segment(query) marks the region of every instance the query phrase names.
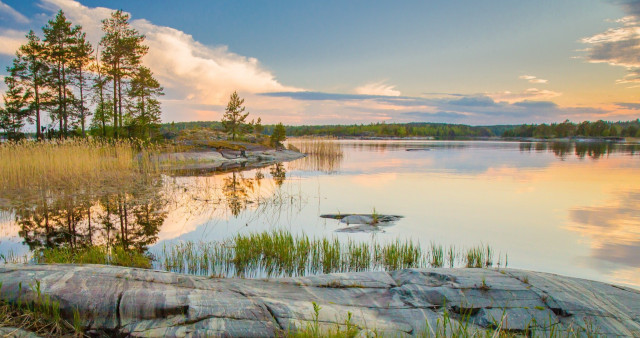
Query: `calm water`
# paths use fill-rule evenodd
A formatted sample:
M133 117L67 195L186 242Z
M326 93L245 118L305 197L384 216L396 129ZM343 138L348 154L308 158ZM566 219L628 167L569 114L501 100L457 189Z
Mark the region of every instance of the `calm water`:
M482 243L508 255L509 267L529 269L640 287L640 146L619 144L407 141L337 141L345 155L341 158L309 158L256 170L222 174L201 174L192 176L162 177L152 183L148 193L124 192L130 210L131 240L149 246L151 253L177 241L223 240L237 234L280 228L313 236L333 236L368 241L384 241L409 238L427 244L434 242L448 246L467 247ZM14 209L0 213L0 253L25 254L29 249L26 243L42 241L33 227L34 214ZM403 215L405 217L391 226L377 227L348 226L331 219L319 218L322 213L371 213ZM92 229L81 215L74 224L100 236L109 236L116 220L108 221L109 199L81 203L92 205Z

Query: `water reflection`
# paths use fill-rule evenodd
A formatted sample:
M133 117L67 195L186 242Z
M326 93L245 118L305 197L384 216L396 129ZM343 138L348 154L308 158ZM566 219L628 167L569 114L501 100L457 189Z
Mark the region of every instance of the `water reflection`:
M427 245L432 241L453 245L473 245L483 242L508 252L511 266L608 281L619 276L640 276L640 267L635 259L640 253L640 224L639 145L583 142L542 142L330 141L340 146L328 148L316 147L317 154L296 161L247 171L184 173L127 180L99 188L37 191L26 194L0 194L4 215L11 215L12 236L18 236L29 248L56 247L75 247L87 245L126 245L131 250L154 250L185 240L200 241L225 240L236 235L281 228L314 236L367 241L374 237L382 242L411 237ZM371 213L374 208L383 213L398 213L407 217L391 227L345 225L317 217L325 213ZM7 249L7 235L1 235L0 251ZM619 191L627 191L608 201L601 198ZM575 264L582 256L588 264ZM640 285L639 277L629 284ZM419 148L431 151L405 151Z
M288 141L288 145L297 150L308 155L305 157L297 160L289 164L289 168L293 170L314 171L319 171L324 173L333 174L339 172L344 159L343 143L333 139L313 138L293 138Z
M226 202L229 209L234 216L238 216L242 210L244 210L250 201L250 195L254 190L254 179L244 178L241 172L234 172L229 176L224 179L223 190Z
M270 173L274 181L278 186L282 186L286 178L286 171L284 166L282 163L278 163L276 164L270 168Z
M523 142L518 145L521 152L530 152L534 150L540 153L551 152L557 157L563 160L574 154L576 158L583 159L587 157L596 160L602 157L611 155L615 153L629 155L633 156L640 153L640 145L634 144L607 142L581 141L575 142L562 141L558 142Z
M608 201L606 205L575 208L570 210L570 216L572 223L568 228L591 238L592 242L591 249L591 256L597 260L606 261L627 267L640 268L640 189L620 194L614 201Z
M272 184L264 186L263 182L265 178L262 169L258 169L253 173L236 170L229 173L209 173L205 176L170 176L145 174L130 179L93 186L89 189L43 189L38 193L18 193L5 196L0 210L17 228L17 235L31 252L49 248L66 248L73 249L92 246L118 247L143 253L158 240L160 231L169 214L180 214L182 218L197 217L204 215L208 218L222 217L227 211L236 218L248 208L261 209L267 214L267 206L278 204L283 205L294 200L277 191L286 181L287 174L284 164L276 164L267 168Z
M3 208L4 212L12 212L19 227L19 235L31 251L46 248L66 247L71 249L95 245L103 245L108 248L116 245L127 249L142 252L150 245L157 241L157 234L166 217L166 200L161 196L162 178L158 175L146 177L140 182L127 182L102 189L89 191L63 190L54 192L42 191L39 197L18 195L13 197L11 206Z

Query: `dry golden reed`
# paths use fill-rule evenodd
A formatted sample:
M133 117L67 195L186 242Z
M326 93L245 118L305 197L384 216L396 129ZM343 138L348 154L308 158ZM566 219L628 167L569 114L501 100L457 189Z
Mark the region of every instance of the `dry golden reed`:
M341 143L337 142L335 138L319 137L305 137L303 138L292 138L287 141L289 146L298 151L307 154L307 157L291 163L292 169L297 169L314 170L330 173L338 171L344 158L344 154Z
M158 171L159 167L151 154L157 151L154 147L144 147L137 141L122 140L109 142L93 140L66 140L62 141L38 142L29 141L0 143L0 190L17 191L51 189L74 187L87 187L102 182L127 178L138 173L148 173Z

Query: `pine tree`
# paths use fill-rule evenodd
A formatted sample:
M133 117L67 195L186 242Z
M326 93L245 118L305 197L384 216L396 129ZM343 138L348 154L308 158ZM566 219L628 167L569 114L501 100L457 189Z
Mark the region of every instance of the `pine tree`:
M47 79L49 72L49 68L46 59L46 50L45 46L35 34L32 30L26 36L28 41L19 48L16 54L16 60L17 64L14 70L15 74L23 86L29 89L30 94L27 99L29 114L32 120L35 120L37 139L42 139L41 118L41 111L46 104L50 96L46 89Z
M242 131L242 127L249 113L250 112L244 113L246 107L242 106L245 100L239 97L236 91L231 95L225 112L223 117L221 121L226 132L231 133L232 137L232 141L236 139L236 135L239 135Z
M21 130L25 123L25 118L28 114L27 103L27 98L29 94L27 90L19 84L17 76L8 68L11 74L5 77L4 79L7 89L3 96L4 102L4 107L0 112L0 129L4 130L10 140L17 140L24 137L24 136Z
M100 129L102 138L107 136L107 121L111 121L113 117L113 103L109 94L108 85L109 80L105 73L104 67L102 67L99 51L97 47L95 61L90 67L94 74L92 90L93 88L92 102L96 104L94 113L94 117L91 125L91 129Z
M154 77L150 69L146 67L139 67L135 73L130 83L130 88L128 92L130 99L130 103L128 108L128 112L130 123L134 128L140 130L140 137L149 139L152 126L157 125L160 121L160 113L161 115L160 103L156 97L164 95L163 90L159 83Z
M123 112L122 108L123 102L122 93L124 84L122 82L131 77L140 64L142 58L148 51L148 47L142 44L145 37L129 26L129 15L119 10L112 13L111 17L103 20L103 30L105 34L99 44L104 47L101 60L110 79L113 83L113 110L115 137L119 137L119 130L123 125Z
M257 136L261 135L264 130L264 126L261 123L261 119L259 116L257 120L254 124L254 126L253 130L256 135Z
M58 120L61 137L67 135L69 127L69 120L71 108L74 98L69 88L69 70L72 60L72 50L70 47L75 43L75 39L79 26L72 27L71 22L67 20L62 10L60 10L54 19L49 21L47 25L43 27L44 37L44 41L47 48L48 59L52 72L49 85L54 91L58 91L54 95L56 107L52 110L52 120Z
M75 37L74 43L71 47L71 66L73 79L79 92L79 99L77 102L77 115L81 128L82 136L86 137L85 128L86 120L91 114L86 106L85 89L87 89L90 78L90 74L88 70L89 66L92 61L93 46L86 40L86 34L82 32L80 27L78 26Z
M282 142L286 140L286 132L285 128L282 123L278 123L275 127L270 139L271 145L275 147L283 147Z

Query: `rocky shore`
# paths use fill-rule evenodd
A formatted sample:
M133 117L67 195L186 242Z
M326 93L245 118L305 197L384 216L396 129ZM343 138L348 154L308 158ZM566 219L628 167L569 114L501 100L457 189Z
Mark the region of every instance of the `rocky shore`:
M640 336L640 291L598 282L544 273L510 269L408 269L391 272L360 272L292 278L266 279L217 279L140 269L95 265L0 265L1 295L10 302L33 299L34 293L25 286L19 295L19 285L27 286L38 280L43 293L60 302L63 317L72 316L73 309L78 309L87 335L159 337L164 336L274 336L286 334L314 323L326 328L344 324L350 313L362 336L375 332L383 336L398 336L434 333L447 315L455 325L462 315L467 315L470 329L496 327L515 332L534 329L539 333L581 332L611 336ZM313 301L320 306L316 322Z
M163 154L161 160L172 164L169 170L184 171L226 171L240 168L245 169L249 169L261 167L276 163L285 162L305 157L306 155L302 153L290 150L281 150L267 149L239 151L240 150L228 150L223 150L200 151L194 152L180 152Z

